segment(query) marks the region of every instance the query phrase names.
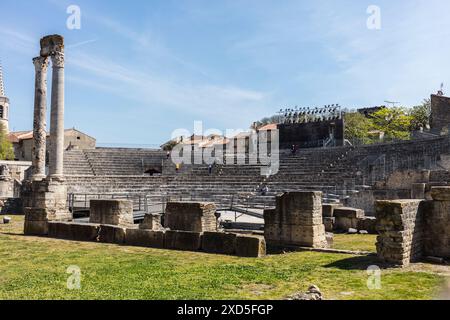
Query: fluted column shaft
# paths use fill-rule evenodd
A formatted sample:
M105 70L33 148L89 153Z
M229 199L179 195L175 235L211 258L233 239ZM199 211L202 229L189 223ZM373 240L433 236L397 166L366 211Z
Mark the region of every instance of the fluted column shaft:
M50 128L50 144L51 146L50 155L49 174L51 178L63 178L63 165L64 143L64 54L61 52L56 52L51 55L52 63L52 86Z
M32 60L35 67L35 92L34 109L33 132L32 166L32 180L42 180L45 176L46 140L46 114L47 92L47 79L48 57L37 57Z

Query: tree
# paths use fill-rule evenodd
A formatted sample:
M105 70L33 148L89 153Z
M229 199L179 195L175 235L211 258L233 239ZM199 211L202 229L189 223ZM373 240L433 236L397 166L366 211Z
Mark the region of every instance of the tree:
M385 133L385 138L390 139L406 139L410 138L410 131L413 117L406 112L404 108L397 107L395 108L384 108L372 114L371 119L375 129L381 131Z
M345 128L345 138L351 140L356 139L363 143L370 143L371 139L370 138L370 131L374 128L371 120L358 112L349 112L344 114Z
M431 108L431 100L429 99L425 99L422 104L414 107L412 109L410 112L410 116L412 117L411 124L411 130L418 130L422 129L429 128L430 124Z
M5 127L1 122L0 125L0 160L14 160L15 157L13 148L12 144L8 139Z

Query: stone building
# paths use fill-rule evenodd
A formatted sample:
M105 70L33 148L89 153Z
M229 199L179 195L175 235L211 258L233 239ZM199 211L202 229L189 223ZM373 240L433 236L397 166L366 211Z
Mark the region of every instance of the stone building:
M0 64L0 122L4 127L7 133L9 132L9 99L6 97L4 87L3 76L2 67Z
M448 97L437 95L431 95L431 127L432 131L436 133L440 133L450 125L450 98Z
M10 132L9 139L12 143L14 148L15 160L22 161L31 161L32 157L33 139L33 131L28 131ZM64 130L64 150L74 150L72 149L86 150L95 149L96 145L96 139L74 128ZM51 141L49 132L47 134L47 151L49 146L49 142Z

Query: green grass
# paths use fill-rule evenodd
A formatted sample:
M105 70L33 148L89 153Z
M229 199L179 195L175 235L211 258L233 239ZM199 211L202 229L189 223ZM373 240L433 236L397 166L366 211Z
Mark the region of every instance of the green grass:
M247 259L228 256L161 250L94 243L73 242L46 238L26 237L22 234L23 217L13 216L13 224L0 226L0 299L281 299L295 292L304 291L312 284L318 285L327 299L429 299L433 297L443 277L430 271L425 272L415 270L385 269L382 274L382 290L368 290L366 284L367 278L366 267L377 263L376 257L357 256L311 252L300 252L269 256L259 259ZM78 265L82 270L81 290L70 290L65 287L69 275L65 272L70 265ZM346 238L337 237L337 245L344 248L346 240L355 241L351 249L360 248L373 249L373 237L362 236Z
M357 234L353 235L341 234L335 234L333 241L333 248L335 249L357 251L376 252L376 245L375 247L376 239L377 235L361 235Z

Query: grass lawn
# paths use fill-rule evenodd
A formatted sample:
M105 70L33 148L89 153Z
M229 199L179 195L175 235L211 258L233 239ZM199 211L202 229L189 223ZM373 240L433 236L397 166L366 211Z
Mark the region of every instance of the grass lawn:
M381 278L382 290L368 290L366 267L377 263L376 257L308 252L300 252L269 256L259 259L248 259L226 256L152 249L93 243L75 242L35 237L26 237L22 235L23 216L12 216L13 222L8 225L0 224L0 299L281 299L295 292L304 291L312 284L318 285L327 299L432 299L443 280L445 274L437 273L433 269L416 267L405 270L395 269L383 269ZM335 239L336 247L343 249L374 251L374 236L347 236L340 235ZM81 290L67 290L66 283L68 278L67 269L71 264L81 268Z

